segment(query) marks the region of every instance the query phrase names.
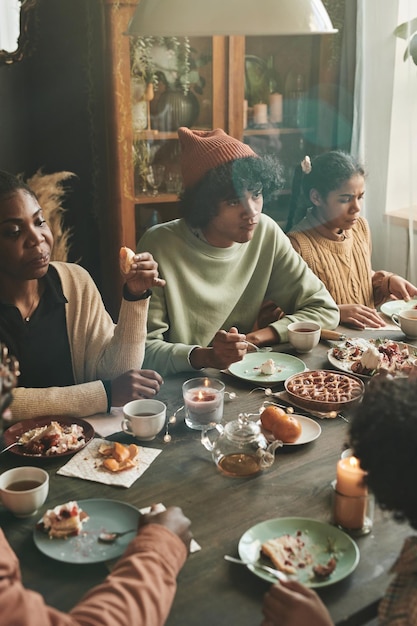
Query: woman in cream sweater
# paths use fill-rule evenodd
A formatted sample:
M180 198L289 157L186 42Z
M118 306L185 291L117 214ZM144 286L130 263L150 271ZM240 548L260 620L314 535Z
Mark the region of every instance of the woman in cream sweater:
M377 328L386 325L375 309L391 297L408 300L417 294L417 288L402 277L387 271L374 271L371 266L372 243L368 222L360 214L365 188L365 173L363 168L352 156L341 151L331 151L314 158L312 162L306 156L296 174L293 189L293 206L297 206L301 191L310 206L305 214L295 226L287 225L287 233L294 248L326 286L339 307L341 323L359 328L370 327Z
M53 236L45 220L35 194L21 179L0 170L0 339L19 360L21 376L14 395L13 418L17 420L44 415L65 415L82 417L109 410L111 406L120 406L137 397L153 397L159 390L162 380L159 374L150 370L141 370L144 354L148 305L151 286L165 284L158 276L157 264L147 251L136 256L126 279L118 322L116 326L104 307L101 296L89 274L76 264L58 262L50 263Z

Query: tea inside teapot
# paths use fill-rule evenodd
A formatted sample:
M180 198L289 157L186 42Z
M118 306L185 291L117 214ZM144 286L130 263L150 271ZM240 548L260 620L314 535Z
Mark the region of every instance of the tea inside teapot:
M250 420L246 414L240 414L238 419L230 422L225 425L217 424L215 428L219 435L213 443L210 439L207 430L202 432L201 440L203 444L212 454L213 459L220 471L227 476L238 477L244 477L251 476L271 466L275 460L274 453L276 448L283 444L277 440L270 444L261 432L259 425Z

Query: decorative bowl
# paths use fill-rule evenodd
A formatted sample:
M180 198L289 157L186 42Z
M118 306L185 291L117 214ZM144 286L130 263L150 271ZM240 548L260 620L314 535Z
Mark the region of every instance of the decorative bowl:
M326 413L335 411L337 412L347 410L354 406L362 399L365 389L365 385L361 379L351 374L341 373L330 370L312 370L293 375L284 382L286 392L290 400L299 406L308 410Z

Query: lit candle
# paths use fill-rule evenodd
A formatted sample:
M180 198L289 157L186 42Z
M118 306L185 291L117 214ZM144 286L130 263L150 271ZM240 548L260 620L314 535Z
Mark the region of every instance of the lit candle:
M203 427L211 423L220 423L223 413L223 391L210 386L203 386L201 387L195 387L184 390L183 394L186 413L186 422L190 427L199 428Z
M336 491L346 496L365 496L368 492L366 485L364 483L364 478L366 474L360 467L359 461L354 455L340 460L337 464L337 470Z
M269 115L271 123L281 123L283 119L283 96L278 93L272 93L269 97Z
M360 529L364 526L367 507L368 490L363 481L366 474L360 467L359 460L352 456L340 460L337 465L337 477L335 490L334 513L334 519L335 523L347 529Z
M254 105L253 109L254 117L254 123L258 125L265 124L267 124L268 119L267 114L267 105L265 104L259 103Z

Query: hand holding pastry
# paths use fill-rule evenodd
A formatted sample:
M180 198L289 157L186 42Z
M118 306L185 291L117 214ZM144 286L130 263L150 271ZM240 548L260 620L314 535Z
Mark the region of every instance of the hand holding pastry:
M134 296L141 296L149 289L156 287L162 287L166 284L164 279L159 278L158 269L158 265L150 253L146 252L135 254L130 248L123 246L120 250L120 254L119 258L121 273L125 278L128 291Z

